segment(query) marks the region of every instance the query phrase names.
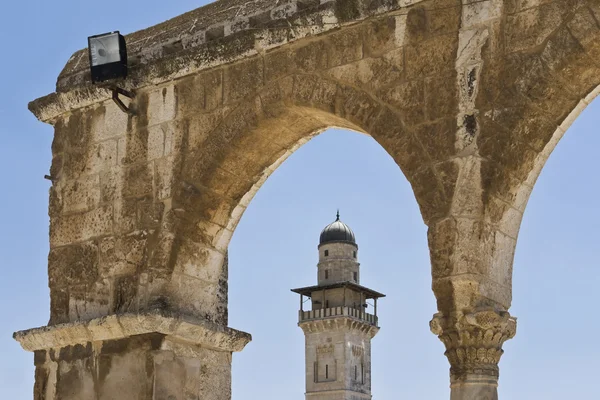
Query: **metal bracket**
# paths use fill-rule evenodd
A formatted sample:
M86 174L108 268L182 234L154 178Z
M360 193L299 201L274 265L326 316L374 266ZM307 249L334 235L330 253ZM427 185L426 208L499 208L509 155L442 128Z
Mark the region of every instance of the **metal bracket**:
M112 91L112 99L121 110L126 113L133 114L133 111L123 103L119 97L119 94L133 100L135 96L133 93L117 87L111 89Z

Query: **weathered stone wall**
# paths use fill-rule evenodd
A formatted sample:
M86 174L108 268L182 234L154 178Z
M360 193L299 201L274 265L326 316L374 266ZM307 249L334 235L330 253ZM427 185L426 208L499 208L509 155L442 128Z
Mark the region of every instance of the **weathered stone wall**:
M231 353L219 352L197 346L186 345L170 341L160 334L148 334L117 340L74 345L57 349L35 351L36 377L34 392L34 400L69 400L90 399L105 400L118 398L125 399L179 399L196 398L229 399L231 394L225 389L231 385ZM210 393L215 385L224 389L216 393Z
M60 323L76 323L108 315L166 310L177 316L191 316L223 326L227 324L227 245L243 212L264 181L290 154L320 131L335 126L370 134L392 156L410 183L429 231L433 286L439 311L431 327L446 344L455 382L467 382L479 374L496 379L502 342L514 335L514 319L510 318L512 263L522 214L536 179L550 153L578 113L597 95L600 82L600 3L596 0L462 0L413 0L261 1L222 0L128 37L131 59L131 75L119 85L136 92L131 115L124 114L109 101L110 91L90 85L85 51L74 54L59 78L56 92L29 105L38 118L55 125L51 174L49 282L51 293L50 327ZM468 336L488 333L503 339L474 341Z

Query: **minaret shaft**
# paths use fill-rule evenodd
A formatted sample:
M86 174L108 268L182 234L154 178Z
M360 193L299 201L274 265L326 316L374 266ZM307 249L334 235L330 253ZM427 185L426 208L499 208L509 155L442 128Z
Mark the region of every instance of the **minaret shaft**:
M366 400L371 399L371 339L378 329L347 317L300 322L300 327L305 331L306 383L306 400Z
M358 248L352 230L339 220L339 213L336 221L325 228L321 234L319 248L318 285L292 290L301 295L301 309L299 313L299 325L305 333L306 387L306 400L371 400L371 340L379 331L376 305L373 313L367 312L370 299L377 303L377 298L385 296L360 285L360 265L357 259ZM311 298L312 309L307 311L303 309L303 296Z

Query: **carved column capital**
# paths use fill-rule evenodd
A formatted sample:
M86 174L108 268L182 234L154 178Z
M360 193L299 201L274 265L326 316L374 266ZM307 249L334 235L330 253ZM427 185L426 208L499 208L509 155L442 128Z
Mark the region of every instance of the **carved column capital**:
M470 313L459 313L448 316L439 313L435 314L430 324L431 331L441 339L447 349L445 353L451 365L450 373L452 382L464 380L470 375L488 376L496 381L499 375L498 364L503 353L502 346L504 342L514 337L516 333L516 318L512 317L505 311L483 310Z

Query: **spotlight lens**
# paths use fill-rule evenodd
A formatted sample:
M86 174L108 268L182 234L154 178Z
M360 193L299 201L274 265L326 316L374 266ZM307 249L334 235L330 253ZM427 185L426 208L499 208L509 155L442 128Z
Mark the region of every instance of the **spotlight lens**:
M115 33L104 36L92 38L90 38L90 46L92 66L96 66L121 61L119 49L119 35Z
M127 54L125 38L118 32L115 32L92 36L88 38L89 57L92 83L102 82L114 79L122 79L127 77L128 70L127 65Z

